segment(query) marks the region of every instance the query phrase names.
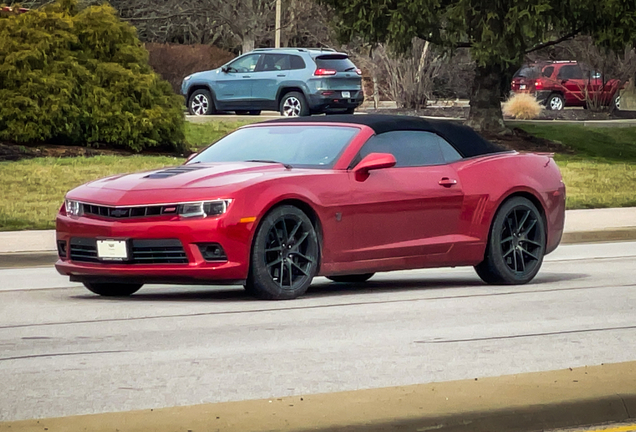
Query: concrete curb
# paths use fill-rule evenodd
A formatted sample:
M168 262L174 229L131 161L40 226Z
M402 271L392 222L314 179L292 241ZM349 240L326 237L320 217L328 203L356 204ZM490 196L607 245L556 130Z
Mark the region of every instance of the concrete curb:
M16 432L37 430L60 431L90 430L94 432L111 431L198 431L202 430L229 431L329 431L370 432L405 431L481 432L503 431L517 432L625 421L636 418L636 362L630 362L572 369L408 386L290 397L111 413L0 423L0 432Z

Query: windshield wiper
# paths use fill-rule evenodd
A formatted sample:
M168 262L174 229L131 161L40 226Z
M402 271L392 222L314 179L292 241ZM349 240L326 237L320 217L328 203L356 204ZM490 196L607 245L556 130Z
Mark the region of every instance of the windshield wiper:
M247 160L244 162L248 162L267 163L272 163L281 164L287 169L291 169L293 168L292 165L286 164L278 161L270 160L256 159L252 159L254 160Z
M345 69L345 72L351 71L356 69L356 67L355 66Z

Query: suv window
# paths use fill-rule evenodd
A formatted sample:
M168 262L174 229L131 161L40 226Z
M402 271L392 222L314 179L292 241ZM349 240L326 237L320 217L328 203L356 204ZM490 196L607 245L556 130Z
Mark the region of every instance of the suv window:
M242 57L233 62L228 65L228 72L235 72L242 73L251 72L255 71L258 61L262 54L250 54Z
M284 54L265 54L260 64L257 69L257 71L273 71L290 70L290 60L288 55Z
M346 55L334 54L329 55L322 55L315 58L315 61L318 69L332 69L338 72L353 71L357 68L352 61Z
M583 79L583 74L581 68L577 65L563 65L559 71L558 76L559 79L567 80L568 79Z
M534 66L524 66L515 73L514 78L520 77L521 78L527 78L532 79L537 78L540 74L540 70L538 67Z
M554 71L554 66L549 66L545 68L544 67L542 74L543 78L544 77L550 78L552 75Z
M356 164L369 154L374 153L391 153L396 159L396 167L411 167L437 165L453 162L462 159L461 155L447 142L434 133L422 131L395 131L373 136L364 145L355 159L352 165Z
M291 68L292 70L305 69L306 65L302 57L295 55L290 55L290 62Z

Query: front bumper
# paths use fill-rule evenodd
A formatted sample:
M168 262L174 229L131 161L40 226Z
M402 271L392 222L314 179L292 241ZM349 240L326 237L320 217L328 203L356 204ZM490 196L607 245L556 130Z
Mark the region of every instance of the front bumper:
M115 282L205 284L242 282L247 278L252 227L254 223L239 223L227 226L223 218L185 219L145 218L137 220L117 221L82 216L78 218L58 215L56 222L59 259L55 266L60 274L70 276L71 280L82 282ZM132 244L180 244L182 248L182 258L178 263L167 259L148 264L135 258L131 252L125 261L108 261L98 258L96 250L93 246L98 239L109 240L125 240L132 251ZM199 244L221 244L227 259L217 260L205 260ZM157 256L164 257L165 253L159 247Z
M341 91L334 91L333 94L328 95L318 94L310 94L308 102L310 110L316 112L324 112L334 110L340 110L356 108L364 102L364 95L362 91L350 91L350 98L342 98Z

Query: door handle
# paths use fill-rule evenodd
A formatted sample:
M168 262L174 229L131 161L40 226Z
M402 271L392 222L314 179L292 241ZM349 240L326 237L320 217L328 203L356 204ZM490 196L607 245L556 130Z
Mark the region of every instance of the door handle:
M242 78L250 78L250 76L242 76Z
M276 76L278 77L284 77L287 75L283 74L279 74L279 75Z
M452 186L457 184L457 180L448 178L449 177L443 177L439 182L440 185L446 187L452 187Z

